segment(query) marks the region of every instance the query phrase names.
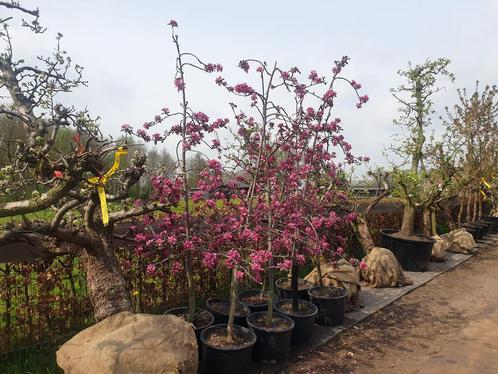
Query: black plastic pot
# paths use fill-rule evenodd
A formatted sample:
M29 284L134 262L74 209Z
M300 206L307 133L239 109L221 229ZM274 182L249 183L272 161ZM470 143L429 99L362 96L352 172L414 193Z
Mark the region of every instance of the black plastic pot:
M249 373L251 365L251 358L254 345L256 342L256 335L250 330L240 326L234 325L234 330L237 336L246 339L246 344L239 346L219 347L214 345L209 342L209 337L213 332L221 330L226 333L227 324L214 325L204 330L201 334L202 353L203 359L201 363L201 374L238 374Z
M290 288L286 288L281 285L286 282L290 282L290 278L279 278L275 283L278 290L278 295L280 299L285 299L292 298L292 292ZM308 289L312 287L313 285L303 279L299 278L298 280L298 284L301 288L304 284L307 288L302 288L298 290L298 295L299 299L307 300L309 301Z
M252 358L256 361L267 364L274 364L287 362L289 358L292 333L295 323L289 316L275 312L273 314L273 318L282 320L290 326L278 330L274 328L257 325L255 323L257 319L266 318L267 312L263 311L250 314L246 319L248 327L255 333L257 340L254 346Z
M434 239L415 234L420 240L407 239L391 235L397 232L397 230L385 229L380 231L383 241L383 246L393 252L403 269L409 271L422 272L427 270L431 257L433 244L436 242Z
M288 316L293 319L295 325L292 334L291 345L299 346L303 346L309 343L313 335L313 329L318 313L318 307L309 301L303 300L298 301L300 308L305 308L309 309L309 313L295 313L282 309L283 305L292 305L292 299L282 299L274 302L275 309L280 313Z
M262 311L266 311L268 308L268 302L267 302L260 304L253 303L247 302L243 300L244 297L260 295L261 294L261 290L256 289L253 289L249 290L243 291L239 293L239 301L250 309L251 313L259 312ZM267 294L266 291L265 294Z
M202 331L206 328L210 326L214 323L214 316L208 310L202 309L198 309L197 308L196 313L200 313L200 312L208 314L210 318L209 323L206 324L202 326L197 326L194 324L192 324L196 336L199 349L199 351L201 346L200 339L200 335ZM164 314L171 314L177 316L181 316L189 313L189 308L187 307L180 307L178 308L171 309L165 312Z
M472 223L481 227L483 231L483 237L489 234L489 223L488 223L484 221L476 221Z
M228 311L225 313L215 308L213 308L213 304L220 302L223 302L229 304L229 300L222 298L209 298L206 302L206 306L209 312L213 313L214 319L214 324L224 324L228 323L228 317L229 319ZM246 322L246 318L251 312L249 308L243 304L239 302L238 307L243 309L244 313L235 316L234 323L237 325L247 327Z
M462 224L463 229L464 228L472 234L475 240L483 239L481 238L484 236L484 232L483 227L479 226L481 225L476 225L473 221L472 223L468 223Z
M343 288L331 287L324 287L326 288L330 288L338 290L342 290L340 296L334 297L330 297L318 296L314 294L314 291L320 289L320 286L314 286L308 290L310 301L318 307L317 324L325 326L336 326L344 324L346 302L348 294L347 290Z
M498 217L490 216L484 216L480 217L481 220L490 224L489 227L489 233L497 233L498 231Z

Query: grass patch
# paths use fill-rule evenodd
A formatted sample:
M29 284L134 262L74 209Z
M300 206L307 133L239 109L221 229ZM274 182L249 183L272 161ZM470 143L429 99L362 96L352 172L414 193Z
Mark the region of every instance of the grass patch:
M21 221L23 216L27 219L31 221L34 220L42 220L46 221L51 220L55 216L55 212L53 210L49 209L45 209L37 212L25 214L26 215L20 215L5 217L0 217L0 225L4 224L13 223Z
M7 353L0 354L0 373L5 374L23 374L27 373L40 374L46 374L63 373L56 363L56 357L55 353L59 347L64 342L60 341L53 341Z

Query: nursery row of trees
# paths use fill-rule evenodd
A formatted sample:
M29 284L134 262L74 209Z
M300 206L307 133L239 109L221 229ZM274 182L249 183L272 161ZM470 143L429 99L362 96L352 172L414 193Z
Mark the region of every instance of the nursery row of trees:
M346 56L334 62L326 76L313 70L306 74L295 67L285 67L252 58L239 61L244 80L233 84L222 77L223 65L207 62L180 47L176 21L170 21L172 40L177 52L174 84L181 100L177 108L165 108L141 126L122 125L124 137L116 140L102 133L97 121L87 111L63 104L62 96L85 84L82 67L75 65L62 46L62 35L58 35L55 49L50 57L39 57L35 65L15 57L9 26L21 14L21 23L37 37L46 30L40 23L38 10L26 9L16 2L0 2L13 15L1 19L0 90L9 98L0 105L0 115L7 118L0 137L7 152L0 175L0 218L22 216L4 225L0 235L0 251L17 251L26 246L44 255L76 254L83 262L96 320L131 309L131 297L116 255L119 248L127 248L146 261L147 272L152 276L167 263L171 274L185 274L190 292L188 320L195 321L196 305L194 265L230 273L231 310L227 338L232 340L237 288L242 281L263 284L270 298L266 324L273 322L273 290L276 271L292 272L297 283L297 266L312 262L320 272L320 263L346 257L345 239L337 228L351 223L361 235L363 244L370 241L362 218L351 200L345 171L352 165L368 162L368 157L354 155L342 132L344 126L333 110L339 94L337 82L345 82L356 96L355 106L361 109L369 100L360 83L343 75L350 59ZM496 86L476 87L474 92L458 91L460 102L436 119L432 99L440 90L439 79L453 80L447 58L410 66L399 74L407 81L391 92L400 105L400 118L394 122L404 129L392 151L404 160L387 173L393 189L388 192L404 200L404 217L399 236L412 236L416 210L423 210L424 235L434 235L434 211L456 196L463 201L457 224L482 214L482 199L495 199L498 143ZM233 96L231 118L212 118L195 108L187 95L196 85L187 79L190 68L216 75L212 88L225 90ZM133 152L135 142L159 144L175 139L174 157L151 152ZM147 172L149 162L151 192L138 198L135 190ZM47 210L54 211L48 220L38 220L29 214ZM429 134L432 119L443 125L444 130ZM360 259L349 258L353 265L364 266ZM22 125L22 131L9 125L12 121ZM297 296L291 308L299 309Z

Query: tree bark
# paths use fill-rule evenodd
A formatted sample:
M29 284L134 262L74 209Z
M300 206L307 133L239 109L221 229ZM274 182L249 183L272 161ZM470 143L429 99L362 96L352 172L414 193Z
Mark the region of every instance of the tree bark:
M473 192L474 197L473 202L473 210L472 221L476 221L478 217L477 218L478 210L478 205L479 193L477 192Z
M432 226L431 213L431 209L426 207L425 206L422 213L423 221L423 235L427 237L431 237L432 235Z
M466 221L467 223L471 222L472 218L471 216L472 198L472 193L470 190L467 194L467 198L466 215Z
M366 220L361 213L357 215L356 221L351 222L352 227L365 253L368 255L375 246L374 242L369 230Z
M402 228L401 226L400 234L405 237L409 237L413 234L415 217L415 207L407 203L404 208L402 223Z
M443 202L439 204L439 205L446 222L447 222L449 230L452 231L456 229L456 225L452 215L451 213L451 209L450 208L446 202ZM462 210L463 212L463 207L460 199L459 215L458 216L458 225L460 225L461 215Z
M437 230L437 222L436 211L435 209L431 209L431 236L435 236L438 235Z
M100 247L83 250L82 256L87 278L88 293L94 309L94 316L97 321L102 320L114 314L124 311L131 311L131 301L125 280L119 268L117 260L112 245L112 241L104 239Z
M457 219L457 223L458 227L460 227L462 223L462 218L464 210L465 204L465 197L464 195L460 195L458 196L459 202L459 209Z
M482 196L480 191L477 192L478 200L478 219L480 219L483 215L483 201Z

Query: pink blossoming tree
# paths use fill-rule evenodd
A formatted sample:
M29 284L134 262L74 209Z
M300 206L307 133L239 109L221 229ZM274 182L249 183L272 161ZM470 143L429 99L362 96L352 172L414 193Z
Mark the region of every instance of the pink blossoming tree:
M206 210L206 208L217 210L215 199L223 196L218 190L222 183L220 162L216 160L209 160L207 168L201 172L201 178L194 191L189 184L188 177L190 172L187 160L190 153L202 153L199 149L202 144L216 151L220 149L220 143L215 134L217 130L226 126L229 120L220 118L213 121L203 112L193 110L189 105L187 97L187 88L185 71L187 67L204 71L210 73L215 71L220 72L224 69L221 64L205 63L195 55L181 50L177 31L178 23L171 19L172 39L177 51L176 66L176 75L173 83L181 97L180 107L178 111L171 111L167 108L163 108L161 114L155 116L152 121L143 123L142 128L135 130L129 125L122 125L123 132L137 136L147 142L152 141L156 144L170 138L176 138L177 174L172 178L158 175L152 178L155 199L160 202L169 196L173 196L178 205L170 212L163 214L159 220L159 230L152 229L147 233L138 233L136 237L139 254L148 253L148 255L160 253L160 257L155 257L157 262L169 261L173 272L185 271L189 293L189 309L188 320L193 323L196 307L194 277L192 266L194 259L202 256L202 249L211 244L207 241L211 234L205 231L215 214ZM215 265L216 255L204 253L204 263L211 267ZM149 274L154 275L156 264L152 262L146 267ZM152 217L143 222L150 227L155 221ZM214 194L214 198L210 198L200 203L204 196ZM159 126L167 128L149 135ZM208 137L213 139L208 144Z
M252 64L259 88L255 89L247 83L241 83L231 86L221 77L216 78L216 83L235 95L249 100L249 108L245 111L239 111L232 105L237 126L235 151L229 157L233 171L232 182L249 186L245 196L240 196L240 203L237 207L243 236L249 239L245 244L239 265L246 264L246 272L236 271L232 277L232 306L235 300L235 290L242 274L248 274L259 283L264 276L263 272L267 273L270 298L266 324L271 324L273 317L273 290L275 269L287 271L310 258L319 266L321 257L325 255L332 258L344 255L345 238L333 232L344 220L353 220L352 216L341 217L334 209L346 202L347 196L339 191L344 187L337 173L347 164L364 161L363 157L355 158L351 153L351 145L345 141L339 119L334 117L332 111L337 95L335 87L339 81L345 81L353 88L358 98L357 107L361 108L368 100L368 96L359 94L360 84L340 76L341 71L347 64L348 58L344 57L339 61L335 62L330 79L317 75L316 71L311 71L307 78L302 79L299 69L282 70L278 65L270 66L260 60L242 60L238 66L248 74ZM290 98L291 105L277 105L276 100L283 98ZM337 150L344 154L344 159L338 159Z

